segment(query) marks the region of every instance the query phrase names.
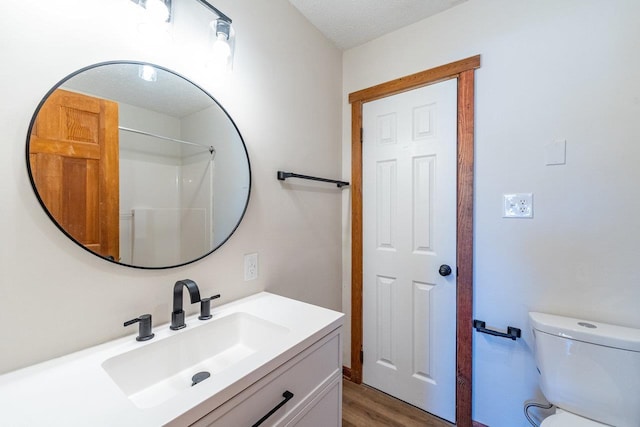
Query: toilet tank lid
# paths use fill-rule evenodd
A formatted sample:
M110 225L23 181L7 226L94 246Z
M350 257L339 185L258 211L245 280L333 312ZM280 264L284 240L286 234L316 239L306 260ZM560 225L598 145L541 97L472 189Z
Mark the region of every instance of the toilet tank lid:
M621 349L640 352L640 329L626 327L581 319L567 317L537 312L530 312L529 315L532 326L535 330L560 337Z

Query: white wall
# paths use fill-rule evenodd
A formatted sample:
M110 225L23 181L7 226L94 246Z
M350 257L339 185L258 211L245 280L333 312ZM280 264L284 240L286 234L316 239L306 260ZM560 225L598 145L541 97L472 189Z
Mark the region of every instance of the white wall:
M214 81L203 65L202 40L208 40L206 27L208 12L197 1L176 1L174 44L161 46L139 43L125 12L132 3L128 0L28 0L0 3L0 40L3 65L0 69L0 175L0 237L0 303L1 345L0 372L5 372L137 331L123 328L122 322L143 313L152 313L155 325L168 322L174 281L190 277L198 283L204 296L220 291L223 303L264 289L335 309L340 309L340 194L285 187L274 177L280 168L332 176L340 173L340 119L341 53L312 28L286 0L216 0L215 5L233 18L237 37L234 71L229 81ZM40 208L29 183L25 160L25 143L29 122L39 101L53 85L69 73L88 64L115 59L144 59L172 69L205 87L224 105L236 122L248 146L253 169L253 185L250 203L243 223L229 241L214 254L192 265L170 270L149 271L127 268L106 262L85 251L62 235ZM249 282L242 282L243 254L257 251L260 256L260 279ZM190 314L199 308L190 306Z
M350 107L346 98L350 92L481 53L483 66L476 72L476 139L474 263L474 316L496 327L516 326L523 329L523 339L516 342L474 333L474 419L494 427L529 426L522 413L522 401L538 396L537 378L527 317L527 311L544 311L636 327L640 327L640 250L637 217L640 206L638 193L640 146L640 94L639 3L635 0L542 0L536 1L474 0L344 53L343 59L343 177L350 179ZM502 194L513 192L534 192L534 218L530 220L502 219ZM344 309L350 308L349 221L348 195L343 196L343 268ZM545 146L556 139L567 139L567 165L545 167Z

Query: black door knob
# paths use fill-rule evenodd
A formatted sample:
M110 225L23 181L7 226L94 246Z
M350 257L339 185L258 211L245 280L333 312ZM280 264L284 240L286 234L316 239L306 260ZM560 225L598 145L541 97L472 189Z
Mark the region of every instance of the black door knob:
M452 272L451 266L444 264L440 266L439 270L439 274L442 276L449 276Z

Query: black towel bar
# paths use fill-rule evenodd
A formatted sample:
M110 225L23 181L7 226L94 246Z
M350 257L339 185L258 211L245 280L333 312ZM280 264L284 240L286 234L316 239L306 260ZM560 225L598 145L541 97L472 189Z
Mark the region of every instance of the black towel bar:
M507 333L502 332L495 330L486 328L486 322L479 320L473 320L473 327L479 332L500 337L508 338L514 340L521 337L521 330L512 326L508 326Z
M297 178L318 181L327 182L336 184L338 188L343 188L341 187L349 186L349 182L342 181L329 179L310 176L297 174L291 172L277 171L277 179L283 181L289 178Z

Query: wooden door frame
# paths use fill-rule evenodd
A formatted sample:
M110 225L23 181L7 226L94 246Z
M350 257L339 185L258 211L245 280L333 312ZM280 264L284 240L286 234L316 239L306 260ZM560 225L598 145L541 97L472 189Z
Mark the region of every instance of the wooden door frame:
M352 239L351 336L351 358L350 379L357 383L362 383L362 361L360 357L363 342L362 295L363 265L362 230L362 107L364 103L446 80L457 78L457 246L456 342L456 425L462 427L472 427L472 322L473 288L473 194L474 172L474 70L480 67L480 54L458 61L387 82L349 94L349 102L352 107L352 172L351 176L352 212L351 217Z

